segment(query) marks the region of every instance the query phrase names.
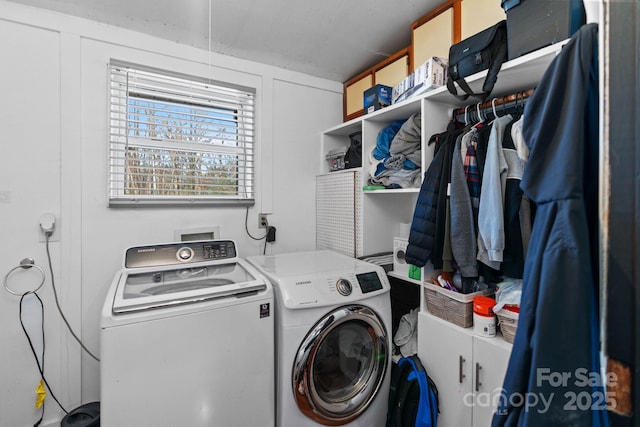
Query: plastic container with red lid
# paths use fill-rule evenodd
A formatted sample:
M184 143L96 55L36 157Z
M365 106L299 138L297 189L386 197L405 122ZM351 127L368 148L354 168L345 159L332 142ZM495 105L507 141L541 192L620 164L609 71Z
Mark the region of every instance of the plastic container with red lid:
M496 301L493 298L485 296L476 296L473 300L473 322L474 332L478 335L486 337L496 337L496 316L492 309L496 305Z

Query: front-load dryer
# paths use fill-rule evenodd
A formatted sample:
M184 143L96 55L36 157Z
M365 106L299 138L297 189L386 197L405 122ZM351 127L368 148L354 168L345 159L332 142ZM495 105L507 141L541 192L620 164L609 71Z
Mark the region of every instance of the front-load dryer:
M385 425L388 404L391 352L391 324L390 285L382 267L326 250L276 255L247 257L248 261L269 278L274 287L275 305L276 365L276 426L281 427L310 427L322 425L360 427L381 427Z

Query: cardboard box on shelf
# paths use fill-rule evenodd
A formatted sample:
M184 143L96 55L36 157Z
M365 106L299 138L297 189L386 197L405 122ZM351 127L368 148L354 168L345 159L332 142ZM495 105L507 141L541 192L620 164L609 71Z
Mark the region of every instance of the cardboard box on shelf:
M366 90L363 95L364 99L364 114L367 114L385 107L391 104L392 88L389 86L378 84Z
M407 77L400 83L393 88L392 95L392 103L394 104L401 101L434 89L446 84L447 72L447 59L436 57L432 57L417 68Z

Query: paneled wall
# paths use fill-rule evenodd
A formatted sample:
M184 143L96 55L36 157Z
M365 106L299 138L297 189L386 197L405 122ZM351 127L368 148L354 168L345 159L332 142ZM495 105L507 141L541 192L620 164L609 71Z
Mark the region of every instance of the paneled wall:
M40 240L38 220L43 212L53 212L57 218L57 228L50 249L56 287L63 311L88 348L100 356L99 326L104 297L117 270L121 268L123 251L130 245L173 241L175 230L219 226L221 237L236 240L241 257L262 253L264 242L252 240L245 231L245 208L217 207L169 208L107 208L107 64L111 58L257 88L256 130L257 174L256 203L248 212L248 229L258 237L257 213L271 213L268 221L278 229L276 242L267 246L267 254L315 248L314 180L322 161L318 140L320 131L339 122L342 116L342 82L333 82L245 60L215 54L136 33L0 0L0 32L4 67L0 67L1 110L0 127L2 134L0 180L0 273L2 277L23 258L32 257L48 274L40 295L44 303L44 327L46 343L45 374L56 396L67 410L90 401L99 400L99 364L79 351L56 311L45 246ZM19 321L19 299L0 288L0 383L0 426L23 427L35 424L41 413L34 406L39 374ZM38 301L26 298L22 317L36 344L41 333ZM58 426L63 413L48 395L43 426ZM11 285L24 290L38 280L35 271L11 275Z

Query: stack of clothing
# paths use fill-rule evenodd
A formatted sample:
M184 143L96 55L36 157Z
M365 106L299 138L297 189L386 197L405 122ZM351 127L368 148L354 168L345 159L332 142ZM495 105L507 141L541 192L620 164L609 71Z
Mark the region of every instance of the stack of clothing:
M406 120L394 121L381 130L378 135L376 145L370 154L370 185L381 185L387 188L406 188L419 187L421 178L421 118L420 113L415 113Z
M375 254L367 255L359 257L358 259L383 267L386 273L393 270L393 252L381 252Z

